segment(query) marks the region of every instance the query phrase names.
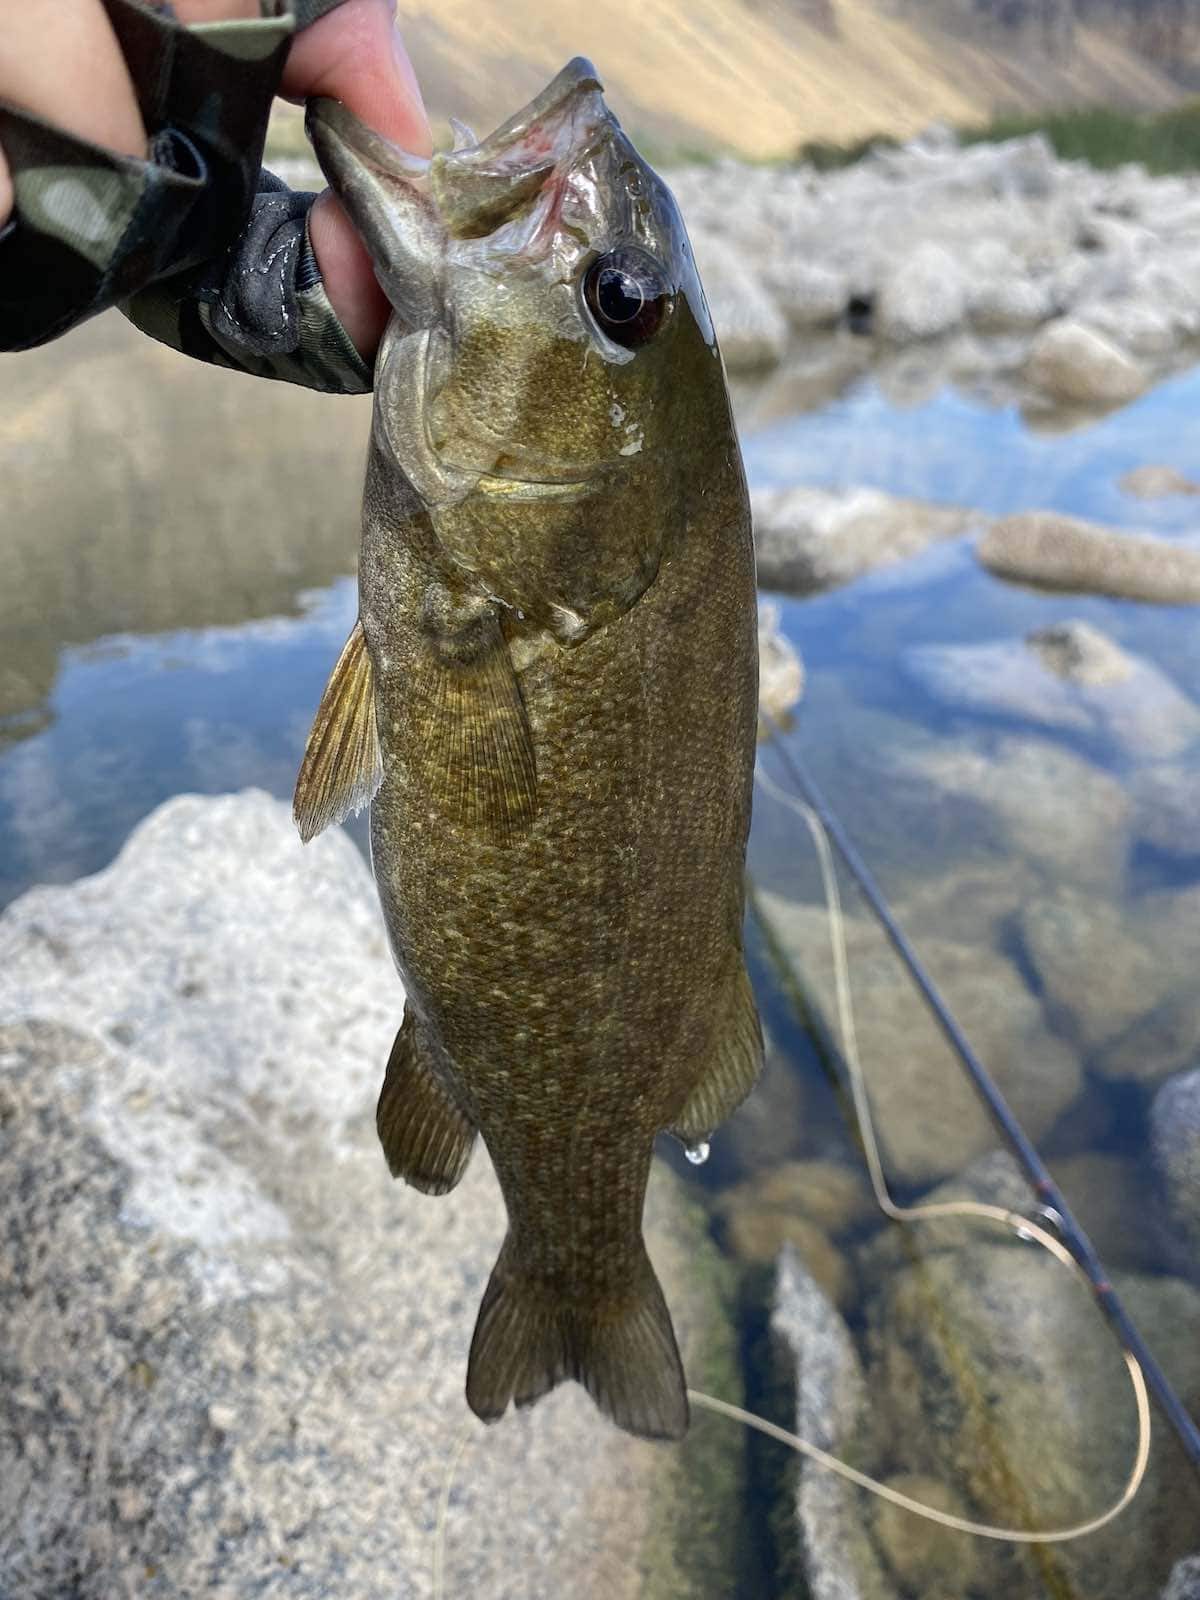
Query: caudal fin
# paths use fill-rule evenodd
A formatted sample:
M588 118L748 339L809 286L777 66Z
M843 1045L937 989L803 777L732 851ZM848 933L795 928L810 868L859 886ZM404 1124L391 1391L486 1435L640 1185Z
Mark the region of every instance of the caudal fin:
M668 1309L648 1256L636 1288L610 1301L552 1300L544 1288L523 1278L516 1269L509 1240L505 1241L482 1301L470 1351L466 1390L469 1406L485 1423L497 1420L512 1402L519 1407L530 1405L567 1378L581 1382L603 1412L625 1431L648 1438L677 1439L686 1433L689 1417L685 1378Z

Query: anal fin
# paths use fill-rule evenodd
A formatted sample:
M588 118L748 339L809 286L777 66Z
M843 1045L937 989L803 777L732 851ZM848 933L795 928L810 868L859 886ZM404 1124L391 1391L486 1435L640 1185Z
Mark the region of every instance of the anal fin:
M361 621L357 622L331 673L309 733L294 793L293 818L305 844L331 823L340 822L370 803L382 780L382 758L377 729L372 668Z
M446 1193L458 1183L467 1168L476 1131L440 1081L412 1013L407 1010L389 1058L376 1113L376 1128L392 1175L428 1194Z
M703 1142L742 1102L752 1090L762 1066L763 1044L757 1006L740 950L721 1006L719 1031L704 1069L669 1131L689 1147Z

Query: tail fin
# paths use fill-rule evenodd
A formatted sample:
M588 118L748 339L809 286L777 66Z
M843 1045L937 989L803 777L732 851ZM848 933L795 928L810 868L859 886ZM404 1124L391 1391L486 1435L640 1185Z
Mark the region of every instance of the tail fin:
M499 1419L510 1402L527 1407L568 1377L583 1384L601 1410L625 1431L648 1438L679 1439L687 1432L689 1414L684 1374L668 1309L648 1256L636 1287L618 1299L589 1304L579 1299L550 1300L544 1287L524 1280L514 1260L510 1236L503 1246L481 1304L469 1357L466 1393L470 1408L486 1423Z

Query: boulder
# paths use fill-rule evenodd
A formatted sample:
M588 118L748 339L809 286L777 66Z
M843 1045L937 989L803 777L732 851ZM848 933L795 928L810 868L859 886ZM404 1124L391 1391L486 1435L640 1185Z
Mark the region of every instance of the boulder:
M1171 604L1200 602L1200 545L1178 543L1147 535L1134 535L1055 513L1031 511L997 519L986 530L976 546L979 561L999 576L1053 589L1063 589Z
M992 739L916 742L907 750L889 749L884 771L898 780L910 779L956 808L970 808L978 830L1049 878L1112 896L1123 878L1128 853L1131 803L1118 781L1075 753L1044 739L1008 735Z
M880 1498L870 1502L875 1542L905 1593L920 1596L925 1600L949 1600L949 1596L969 1593L978 1566L975 1554L964 1537ZM961 1518L969 1515L967 1506L952 1488L936 1479L913 1473L898 1473L882 1480L887 1487L919 1503Z
M1140 896L1125 909L1124 923L1128 938L1141 945L1157 972L1153 985L1163 997L1089 1058L1088 1066L1102 1077L1154 1085L1193 1063L1200 1054L1200 990L1195 979L1200 967L1200 888L1194 885L1180 890L1161 890ZM1105 972L1105 982L1119 980Z
M843 492L799 487L751 490L759 580L763 586L801 595L840 586L869 572L903 561L938 541L961 535L979 520L973 513L959 508L908 500L865 488Z
M802 697L804 684L804 668L798 653L792 643L780 630L780 606L770 602L761 602L758 613L759 686L759 712L775 722L782 721Z
M761 275L764 286L793 328L805 330L830 325L838 321L846 309L850 296L850 287L845 273L829 265L784 257L763 267Z
M1150 381L1147 372L1106 336L1076 319L1057 319L1043 328L1033 340L1025 367L1025 378L1036 391L1059 404L1088 407L1103 407L1127 403L1143 392Z
M431 1533L456 1436L467 1434L446 1527L446 1593L550 1597L578 1591L582 1572L606 1595L704 1595L733 1585L728 1529L739 1517L741 1437L718 1419L698 1417L682 1451L633 1440L613 1429L574 1384L486 1432L471 1420L461 1392L471 1323L505 1226L501 1198L482 1147L456 1192L436 1200L391 1182L375 1144L372 1107L402 1004L368 870L346 835L335 828L302 850L283 804L254 792L215 799L176 798L141 823L112 867L90 880L29 892L0 918L0 1198L0 1594L48 1600L70 1593L145 1600L204 1594L398 1599L431 1595ZM705 1220L670 1173L655 1167L647 1229L694 1384L737 1397L736 1345Z
M1053 317L1059 309L1053 283L1044 279L1033 279L1021 274L1018 268L1018 274L976 279L972 282L967 301L967 314L976 327L988 332L1033 328Z
M886 1469L920 1474L952 1486L974 1517L1003 1526L1056 1528L1089 1518L1116 1500L1133 1463L1136 1438L1134 1405L1118 1346L1086 1287L1038 1246L1004 1242L980 1225L954 1245L876 1278L877 1293L868 1307L868 1383L890 1446ZM1076 1543L1032 1547L963 1539L964 1554L978 1563L974 1592L1005 1595L1006 1600L1042 1600L1047 1593L1086 1594L1090 1600L1121 1600L1158 1591L1176 1559L1194 1550L1200 1521L1200 1485L1167 1446L1152 1452L1147 1478L1132 1505L1110 1526ZM1128 1309L1192 1411L1200 1399L1200 1347L1195 1338L1200 1292L1178 1279L1120 1274L1115 1281Z
M1200 1554L1183 1558L1173 1568L1167 1584L1161 1595L1160 1600L1200 1600Z
M1024 956L1041 988L1049 1016L1058 1028L1077 1038L1086 1052L1120 1036L1164 999L1171 988L1172 973L1132 924L1126 910L1109 900L1086 894L1065 884L1022 905L1016 922Z
M787 321L749 262L746 250L736 248L718 236L693 230L692 241L700 274L726 367L732 373L761 370L778 364L788 343Z
M1174 1256L1188 1276L1200 1280L1200 1066L1170 1077L1156 1092L1150 1113L1151 1149L1169 1228L1177 1247Z
M870 1473L878 1451L860 1361L847 1327L792 1250L785 1248L778 1261L771 1325L786 1371L795 1384L794 1431L802 1438ZM802 1572L811 1600L898 1600L898 1590L884 1569L866 1529L859 1490L807 1459L798 1464L793 1513Z
M993 1126L956 1055L952 1052L904 968L874 924L853 917L846 922L846 940L856 1032L875 1127L889 1179L907 1184L930 1183L955 1171L996 1142ZM919 953L967 1036L1034 1140L1040 1137L1080 1092L1083 1076L1076 1055L1045 1029L1040 1008L1011 962L1000 953L930 937L920 939ZM823 908L788 901L760 889L757 896L770 926L809 991L816 995L829 1024L837 1019L826 918Z
M886 273L881 283L875 308L875 329L884 338L900 344L937 337L962 323L967 307L967 282L960 264L951 253L940 244L927 242L919 245Z

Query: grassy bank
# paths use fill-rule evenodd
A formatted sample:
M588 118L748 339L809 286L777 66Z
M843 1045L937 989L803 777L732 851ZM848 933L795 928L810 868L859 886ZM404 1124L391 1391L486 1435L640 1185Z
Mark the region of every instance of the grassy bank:
M1153 174L1200 170L1200 100L1194 100L1161 114L1141 115L1100 107L1027 115L998 117L987 124L958 129L962 143L992 142L1040 131L1046 135L1060 158L1084 160L1099 169L1112 168L1128 162L1141 162ZM875 148L893 146L897 141L886 135L843 146L821 142L806 143L797 154L823 172L851 165Z

